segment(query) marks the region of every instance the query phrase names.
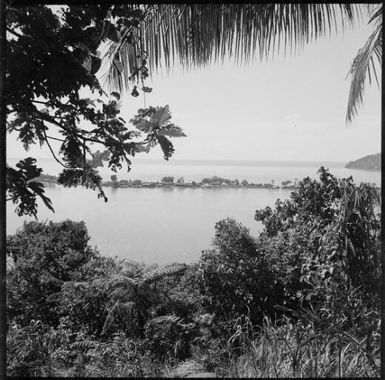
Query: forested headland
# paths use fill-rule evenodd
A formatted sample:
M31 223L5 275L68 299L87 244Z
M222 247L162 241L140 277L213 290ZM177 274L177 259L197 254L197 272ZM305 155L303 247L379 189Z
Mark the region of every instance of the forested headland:
M365 170L373 170L380 171L381 169L381 154L379 153L377 154L369 155L353 161L347 163L346 168L358 169Z
M321 167L319 181L305 178L287 201L277 200L275 207L256 211L255 218L264 224L263 232L257 237L250 236L249 230L232 219L217 221L212 248L203 252L196 264L146 265L114 258L89 246L86 224L68 220L58 223L28 222L15 234L8 237L7 314L7 371L10 376L59 376L136 377L147 376L180 377L199 372L209 372L221 377L301 377L380 376L380 236L379 193L369 184L355 185L351 179L339 180Z

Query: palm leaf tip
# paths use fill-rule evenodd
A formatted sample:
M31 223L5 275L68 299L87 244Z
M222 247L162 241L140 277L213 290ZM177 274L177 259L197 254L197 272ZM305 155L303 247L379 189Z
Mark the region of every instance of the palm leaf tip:
M378 86L380 86L377 73L378 65L381 66L382 62L382 4L373 14L369 22L376 25L373 33L369 37L365 44L358 52L355 58L347 76L351 78L346 118L346 123L351 123L358 114L358 107L363 104L364 93L366 81L367 77L371 85L373 75Z

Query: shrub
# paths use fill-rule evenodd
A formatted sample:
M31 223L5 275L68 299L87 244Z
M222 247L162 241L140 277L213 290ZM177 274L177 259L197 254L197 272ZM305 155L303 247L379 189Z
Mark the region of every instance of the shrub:
M84 222L73 222L68 220L60 223L42 223L34 222L24 223L23 229L7 239L7 254L13 261L7 273L7 316L9 320L13 319L22 325L27 325L33 319L52 324L58 323L58 317L56 306L47 299L50 295L60 292L62 284L67 281L75 281L83 279L82 267L97 256L97 252L88 246L89 237Z
M297 191L293 192L290 199L284 202L277 200L274 211L269 207L256 212L256 219L263 222L265 228L258 241L259 248L264 251L275 276L281 279L285 285L285 301L294 307L309 304L327 306L331 310L336 308L337 294L340 300L346 299L348 292L355 288L360 287L361 296L367 306L376 308L379 303L380 255L380 220L378 212L379 195L375 188L368 184L355 185L351 178L338 180L322 167L319 172L320 182L306 178L300 183ZM345 291L345 297L340 293ZM346 305L341 308L346 310Z
M273 305L281 302L281 286L276 280L268 267L267 262L262 252L258 250L255 239L251 237L248 229L233 220L228 218L217 223L213 250L203 252L200 261L201 291L205 308L209 313L213 313L222 320L229 320L250 312L255 322L262 319L264 313L271 313Z
M182 319L174 315L167 315L165 316L157 317L151 320L146 324L145 329L146 346L154 358L164 361L167 358L183 359L186 358L189 352L189 339L192 334L193 324L184 324Z

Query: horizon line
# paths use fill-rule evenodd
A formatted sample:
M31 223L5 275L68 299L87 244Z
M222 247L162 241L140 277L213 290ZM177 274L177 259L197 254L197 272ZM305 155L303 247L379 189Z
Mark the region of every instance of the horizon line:
M262 163L266 162L271 163L280 163L284 162L297 163L345 163L349 161L345 160L303 160L283 159L279 160L269 159L213 159L209 158L205 159L185 158L171 158L167 161L161 158L141 158L133 157L132 160L139 161L144 161L161 162L168 163L166 162L184 161L207 162L207 161L216 162L255 162ZM54 158L49 156L50 157L33 157L37 160L46 160L50 159L54 160ZM18 156L20 157L14 156L10 157L6 158L12 160L19 159L24 159L24 157Z

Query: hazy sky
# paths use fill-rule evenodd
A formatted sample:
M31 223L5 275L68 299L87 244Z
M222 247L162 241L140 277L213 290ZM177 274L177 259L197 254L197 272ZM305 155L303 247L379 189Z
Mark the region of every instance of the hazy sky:
M175 159L277 160L349 161L366 155L379 152L381 148L381 95L376 83L367 88L363 105L360 109L359 117L350 125L345 125L345 118L349 87L349 81L346 76L355 55L372 31L364 22L351 30L321 39L309 46L296 56L279 56L262 63L258 61L245 66L238 66L230 61L204 69L183 72L178 66L169 75L162 73L154 74L147 84L153 88L153 92L146 95L146 105L160 106L169 104L174 122L183 128L188 138L174 139ZM121 116L128 121L143 104L143 96L135 98L127 94L124 98ZM12 136L8 141L8 157L26 156L20 144ZM137 157L143 158L162 158L159 146L149 153ZM48 149L40 151L36 147L27 154L38 157L49 157Z

